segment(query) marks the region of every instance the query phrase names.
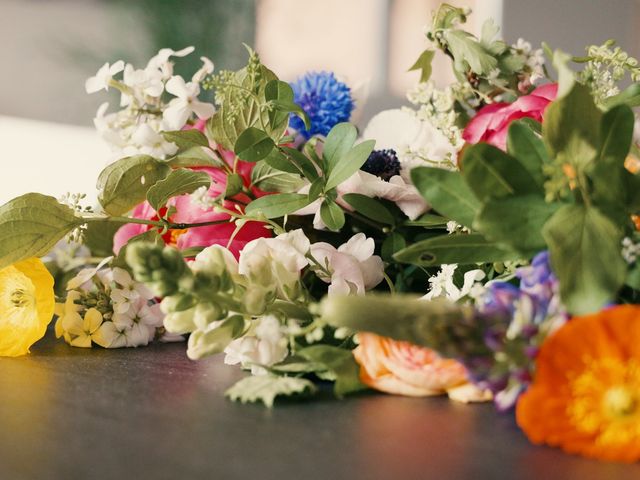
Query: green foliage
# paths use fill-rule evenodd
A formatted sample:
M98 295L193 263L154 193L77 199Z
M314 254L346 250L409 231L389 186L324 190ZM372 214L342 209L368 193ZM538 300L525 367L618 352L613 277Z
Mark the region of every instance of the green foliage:
M194 147L209 147L209 141L203 133L196 129L188 129L190 130L166 131L162 132L163 137L168 141L178 145L178 153L182 152Z
M264 191L270 192L289 193L297 192L304 184L303 179L298 175L274 168L268 162L258 162L251 172L251 181L254 186Z
M468 264L514 260L518 259L519 255L496 242L491 242L479 234L461 234L438 236L417 242L395 254L394 259L399 262L425 266L430 266L455 263L460 264Z
M343 195L342 198L346 203L353 207L355 211L372 220L387 225L394 225L396 222L393 215L383 203L373 198L360 194L352 193Z
M543 164L544 165L549 163L549 158L544 143L539 135L531 128L531 124L520 121L511 122L508 132L507 143L507 150L510 155L518 160L531 176L537 186L541 188L544 186Z
M106 212L111 215L120 215L127 212L146 199L147 192L154 184L168 175L171 169L166 163L145 155L138 155L124 158L106 167L99 176L97 186L100 191L99 196L100 203Z
M261 402L271 409L277 396L290 396L315 393L316 389L315 385L309 380L302 378L265 375L260 376L252 376L244 378L228 389L225 395L233 401L238 401L242 403L250 403Z
M625 280L626 274L626 263L621 255L622 229L596 208L580 204L562 206L544 227L543 234L549 246L552 267L559 279L562 299L569 311L575 314L591 313L600 309L612 299Z
M284 194L270 195L262 197L253 201L247 206L246 211L249 214L256 214L260 212L267 218L278 218L292 213L308 205L310 202L307 195L294 193L282 193Z
M360 381L359 374L359 367L354 358L351 350L328 345L314 345L298 351L297 355L306 359L316 365L321 365L335 377L334 392L337 397L341 397L347 394L359 391L368 388Z
M105 222L91 222L87 224L85 229L83 232L83 242L89 249L93 257L107 257L113 255L113 238L118 229L122 227L120 223L104 221Z
M409 69L409 71L413 71L420 70L420 82L426 82L430 79L432 72L432 62L435 55L435 51L428 49L423 51L419 57L413 65Z
M173 168L190 167L225 167L225 164L219 156L209 147L199 146L195 145L177 154L173 157L167 160L166 164Z
M471 227L474 219L479 210L478 200L471 189L467 185L462 176L458 173L430 167L418 167L411 170L411 179L418 190L435 211L464 226Z
M81 217L78 217L72 209L59 203L55 198L36 193L28 193L12 200L0 207L0 269L26 258L44 256L60 240L73 229L78 227L84 223Z
M259 129L254 127L249 127L239 135L235 143L234 150L240 159L251 162L255 162L263 159L269 155L275 146L275 143L266 133Z
M322 220L329 229L337 232L345 225L345 215L341 207L333 201L327 198L322 204L320 208L320 215Z
M192 193L200 187L210 188L211 179L207 173L180 168L172 171L163 179L159 181L149 188L146 196L149 203L156 211L165 206L168 200L175 196Z

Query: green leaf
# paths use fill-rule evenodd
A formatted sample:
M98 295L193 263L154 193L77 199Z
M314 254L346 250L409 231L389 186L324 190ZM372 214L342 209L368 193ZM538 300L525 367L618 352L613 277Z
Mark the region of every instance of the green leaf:
M100 222L92 221L86 225L86 227L83 233L83 243L90 250L93 257L107 257L113 255L113 239L115 234L124 224L108 221Z
M261 402L270 409L273 405L276 397L283 396L292 396L307 393L311 394L316 392L316 386L310 381L306 379L293 377L279 377L268 375L255 376L245 377L226 391L225 395L233 401L239 401L242 403L250 403Z
M379 201L365 195L354 193L342 195L342 199L353 208L357 212L370 219L387 225L395 225L395 219L393 215L385 205Z
M145 155L140 155L124 158L106 167L99 176L97 186L99 192L99 202L107 213L116 216L127 212L146 199L146 193L153 185L167 176L171 169L166 163Z
M420 70L420 82L427 82L431 76L432 72L432 62L435 55L435 50L428 50L423 51L419 57L413 65L408 69L411 71Z
M497 242L517 252L522 253L524 257L529 257L546 248L546 242L542 235L542 229L546 222L561 206L557 203L547 203L542 197L535 195L527 195L525 196L509 197L490 200L485 204L474 222L474 228L485 236L488 240Z
M558 73L558 91L556 101L563 97L571 91L575 84L575 74L568 65L572 59L570 55L560 50L553 51L552 62Z
M338 163L329 168L329 172L327 176L327 181L325 187L325 192L336 187L349 178L362 167L367 160L375 145L375 140L366 140L347 151L341 158L340 156Z
M192 193L199 188L204 187L208 188L211 184L211 177L205 172L190 170L181 168L171 171L167 177L159 181L148 190L147 195L147 199L150 205L157 211L164 206L170 198L181 195Z
M187 167L222 167L225 165L223 161L213 150L208 147L199 146L195 146L187 149L166 161L166 164L174 168Z
M295 174L302 173L289 159L280 148L274 148L266 158L265 156L264 162L268 165L274 169L284 172Z
M269 195L259 198L251 202L246 208L246 214L254 214L261 212L267 218L278 218L292 213L308 205L310 202L307 195L294 193L282 193L284 194Z
M516 159L490 144L479 143L471 146L466 149L462 159L462 174L465 180L478 199L484 201L490 198L498 198L512 195L543 194L542 188L522 164Z
M342 208L332 201L328 199L325 199L320 208L320 215L322 220L329 229L333 231L339 231L344 226L345 220L345 216Z
M298 175L294 173L290 173L277 169L273 168L265 160L257 163L251 173L251 181L254 186L267 192L292 193L298 191L305 183L303 179Z
M620 93L614 96L608 98L604 100L605 107L610 108L615 106L624 104L630 107L636 107L640 106L640 83L634 83L628 87Z
M521 255L507 249L495 242L491 242L478 234L461 234L457 235L444 235L427 239L416 243L402 250L394 255L395 260L402 263L409 263L422 266L432 266L444 264L463 264L486 263L519 259Z
M429 167L418 167L411 171L412 182L420 193L432 207L436 211L442 215L464 226L471 228L475 216L479 210L478 200L464 180L460 173Z
M323 156L325 160L325 166L327 175L337 166L339 162L353 146L357 137L357 130L355 126L349 123L343 122L334 126L329 133L324 143Z
M471 34L461 30L444 30L443 37L447 43L455 61L457 71L465 71L464 64L466 62L474 73L481 75L487 75L498 67L497 61L494 57L487 53L480 43L475 40Z
M282 101L278 100L273 102L273 104L275 107L276 111L282 112L291 113L296 116L302 120L307 130L311 128L311 124L310 119L308 115L300 106L296 104L292 101Z
M621 254L621 242L623 234L622 229L596 208L578 204L564 206L558 210L545 226L543 233L549 247L552 269L559 279L561 298L570 313L579 315L596 312L614 299L617 292L625 280L627 265Z
M74 211L65 205L60 204L55 198L36 193L29 193L13 199L0 207L0 268L6 267L16 262L32 257L39 257L48 253L59 240L72 230L84 223L83 219L76 216Z
M346 349L327 345L314 345L297 351L297 355L315 363L323 365L331 372L335 375L336 379L334 387L334 392L337 397L341 397L347 394L362 390L368 388L360 381L359 374L360 367L356 362L351 351Z
M593 165L593 170L589 173L593 186L593 198L596 203L611 210L619 212L621 217L619 221L624 222L625 210L630 201L630 196L635 194L633 183L633 175L625 168L624 164L633 140L634 123L635 119L632 109L625 105L617 105L603 115L601 125L601 136L602 142L597 160Z
M266 84L264 92L266 100L270 102L275 108L269 112L269 122L273 129L278 129L281 124L285 122L288 124L289 112L294 112L298 115L302 112L303 121L309 122L308 118L302 109L294 103L294 93L291 87L288 83L278 80L271 80Z
M448 219L439 215L427 213L416 219L407 221L402 225L414 227L435 228L444 228L448 222Z
M549 162L547 151L541 138L526 124L519 121L511 122L508 132L507 143L507 150L510 155L516 158L529 173L539 187L543 187L544 183L544 176L542 170L542 166Z
M289 163L293 164L297 169L302 174L311 182L315 181L318 177L318 172L312 161L303 153L294 148L283 146L279 148L286 156Z
M194 147L209 147L209 141L203 133L196 129L188 129L190 130L166 131L161 132L166 141L174 143L178 146L178 153Z
M234 173L227 175L226 180L227 181L224 194L224 198L230 198L242 192L244 185L242 177L237 173Z
M562 98L551 103L546 109L543 127L543 139L552 157L563 156L566 162L576 166L585 166L591 162L598 150L600 143L600 126L602 114L595 104L587 87L576 83L568 94Z
M393 256L398 252L405 248L406 248L406 241L404 237L400 234L396 232L393 232L387 236L383 242L381 249L381 254L382 258L386 261L393 261Z
M255 162L263 159L269 155L275 146L274 142L266 133L259 129L254 127L249 127L239 135L234 147L234 151L239 158L245 161L251 162Z

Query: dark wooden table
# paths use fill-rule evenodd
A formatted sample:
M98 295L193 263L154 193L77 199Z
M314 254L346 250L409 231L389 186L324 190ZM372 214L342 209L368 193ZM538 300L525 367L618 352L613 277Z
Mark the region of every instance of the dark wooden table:
M223 365L220 357L193 363L186 358L184 344L156 345L147 348L91 351L73 348L54 340L51 334L35 346L30 356L13 359L0 358L0 480L44 479L174 479L368 479L582 479L640 479L640 465L606 464L566 455L553 449L531 446L514 424L512 416L496 414L491 405L462 406L443 399L414 399L372 394L363 395L340 402L329 399L306 403L283 403L270 410L254 405L245 406L228 402L222 394L241 374L236 368Z

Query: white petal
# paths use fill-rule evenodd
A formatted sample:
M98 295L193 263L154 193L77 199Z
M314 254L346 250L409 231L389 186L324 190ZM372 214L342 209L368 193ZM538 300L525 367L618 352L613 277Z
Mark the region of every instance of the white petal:
M215 108L213 104L198 101L194 99L191 103L191 108L198 118L204 120L210 118L215 112Z
M184 99L189 98L190 94L184 79L178 75L174 76L166 83L165 88L167 92L179 98Z

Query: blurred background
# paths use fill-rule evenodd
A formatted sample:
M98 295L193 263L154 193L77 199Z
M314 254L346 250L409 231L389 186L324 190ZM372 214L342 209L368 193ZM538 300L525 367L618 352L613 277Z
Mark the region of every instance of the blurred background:
M177 72L189 75L198 68L200 54L212 58L217 69L242 67L247 57L242 42L255 46L265 64L285 80L292 80L309 70L332 70L354 87L368 84L369 98L360 108L360 124L382 109L405 104L405 91L417 81L417 72L406 72L425 46L424 31L439 0L0 0L0 139L6 156L25 155L24 144L29 143L29 162L9 162L2 158L3 173L0 177L0 202L29 189L50 192L78 190L78 178L93 182L84 190L91 191L95 175L104 164L102 147L91 129L77 129L68 125L91 126L97 107L106 100L106 94L85 95L84 81L104 63L121 59L142 66L161 47L181 48L194 44L197 54L177 61ZM614 37L632 56L640 56L640 3L636 0L472 0L449 2L473 8L470 29L477 31L486 18L493 17L502 28L502 36L511 44L521 36L536 46L543 40L570 53L582 54L584 47ZM441 85L450 78L450 67L443 61L436 61L434 77ZM59 175L62 158L66 169L73 169L73 175ZM28 183L13 180L26 173L30 174ZM57 175L57 185L53 188L50 175Z

